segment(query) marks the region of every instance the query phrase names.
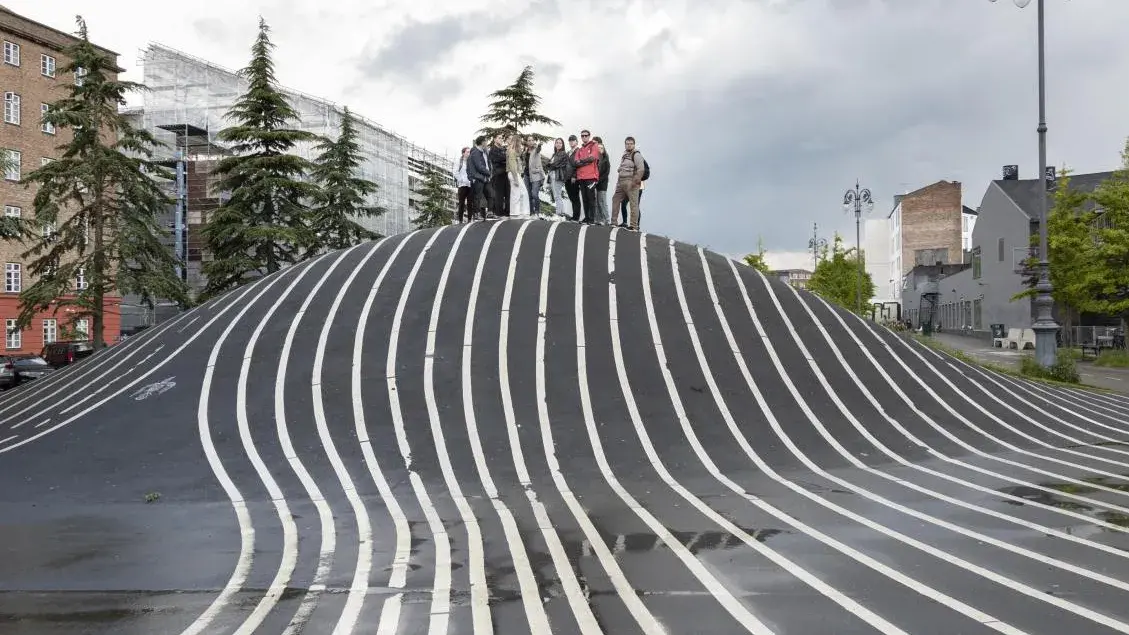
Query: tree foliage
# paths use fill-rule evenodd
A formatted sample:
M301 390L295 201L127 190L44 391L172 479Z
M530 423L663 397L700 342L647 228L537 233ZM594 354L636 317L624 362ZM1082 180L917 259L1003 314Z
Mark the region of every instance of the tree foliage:
M757 252L748 254L743 259L745 264L758 270L766 274L771 272L766 260L766 253L763 244L763 240L758 238Z
M489 106L486 114L480 117L480 121L486 125L478 132L492 137L500 133L516 133L522 135L528 134L542 143L552 141L551 137L526 130L531 126L561 126L560 122L543 115L539 111L541 100L534 90L534 72L532 66L526 66L519 75L514 83L489 95L493 100Z
M417 215L413 220L413 225L420 229L443 227L452 224L453 216L450 205L452 194L445 176L430 164L416 193L422 197Z
M60 131L70 130L69 141L57 148L62 155L28 175L22 182L38 186L33 202L35 224L27 223L22 232L30 245L23 258L33 258L28 267L35 282L20 292L19 328L28 328L36 314L53 307L55 312L67 306L74 319L91 317L89 334L97 347L103 345L104 300L115 293L140 295L151 308L155 298L187 304L187 289L175 273L176 259L160 238L164 231L156 218L173 203L151 175L169 178L168 172L152 161L153 149L160 144L146 131L134 128L118 110L128 92L144 88L136 83L110 79L116 65L90 43L84 19L77 17L79 41L68 49L65 72L85 71L82 81L68 86L69 95L51 104L43 119Z
M832 246L823 246L819 259L808 285L808 289L827 300L855 312L857 306L856 298L860 263L862 270L862 301L864 312L875 294L875 286L869 273L865 273L865 258L860 259L854 248L845 249L842 237L836 233Z
M234 104L227 115L236 124L219 132L217 138L230 144L234 155L221 160L213 172L218 178L215 188L231 196L211 214L201 233L213 258L203 266L208 283L203 295L210 297L299 261L318 245L318 237L312 226L312 213L308 202L318 199L318 185L302 179L314 169L309 161L291 153L298 142L317 141L314 134L294 128L298 114L277 86L268 26L261 18L258 35L252 47L250 64L239 73L248 83L248 89Z
M363 241L378 239L380 235L366 229L355 221L359 218L374 218L384 213L384 209L368 203L368 198L378 190L377 184L357 176L363 159L354 116L346 107L343 112L337 139L323 139L316 148L320 153L314 162L311 174L319 189L315 197L311 217L316 234L315 243L308 251L309 256L324 250L343 249Z

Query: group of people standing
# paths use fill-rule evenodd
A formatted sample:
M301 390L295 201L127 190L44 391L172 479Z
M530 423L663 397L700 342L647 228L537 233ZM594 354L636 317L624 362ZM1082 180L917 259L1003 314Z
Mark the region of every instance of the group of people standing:
M552 196L555 214L564 219L585 224L606 225L616 224L608 206L607 194L612 176L612 163L602 139L583 129L578 137L570 134L567 144L563 138L555 139L552 155L546 159L541 152L542 144L532 136L501 133L493 137L479 136L472 147L463 148L452 170L458 189L458 222L506 217L540 216L540 192L545 185ZM618 227L639 231L640 201L650 168L638 148L634 138L629 136L624 141L625 150L615 169L615 186L610 208L622 216Z

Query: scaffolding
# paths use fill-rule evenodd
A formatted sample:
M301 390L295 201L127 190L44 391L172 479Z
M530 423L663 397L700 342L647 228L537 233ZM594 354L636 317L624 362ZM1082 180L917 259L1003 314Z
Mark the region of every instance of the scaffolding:
M225 117L231 106L247 90L247 83L236 72L157 43L150 43L140 54L139 62L143 67L144 105L139 114L142 126L168 145L170 156L178 145L175 133L168 130L169 126L188 126L204 131L209 142L214 142L216 133L233 124ZM365 228L386 236L409 231L419 197L413 192L428 166L433 167L446 176L450 187L455 187L451 172L453 159L427 150L357 114L358 139L364 158L358 176L377 183L378 190L369 202L387 210L380 217L355 219ZM343 110L332 102L288 88L280 87L299 116L298 128L323 137L336 138ZM317 153L312 142L303 142L296 147L295 154L313 161Z

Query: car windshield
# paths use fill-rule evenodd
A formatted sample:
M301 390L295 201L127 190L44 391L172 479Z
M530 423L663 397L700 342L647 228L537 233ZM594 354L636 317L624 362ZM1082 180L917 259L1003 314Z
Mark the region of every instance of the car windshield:
M17 358L13 360L14 364L20 366L47 366L48 362L40 357L29 357L25 358Z

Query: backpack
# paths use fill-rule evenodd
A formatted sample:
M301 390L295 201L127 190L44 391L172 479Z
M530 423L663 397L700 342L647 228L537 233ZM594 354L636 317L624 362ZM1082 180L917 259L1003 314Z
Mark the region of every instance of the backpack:
M650 170L649 165L646 159L644 159L644 168L643 175L641 181L647 181L650 176ZM635 154L639 154L639 151L635 151Z

